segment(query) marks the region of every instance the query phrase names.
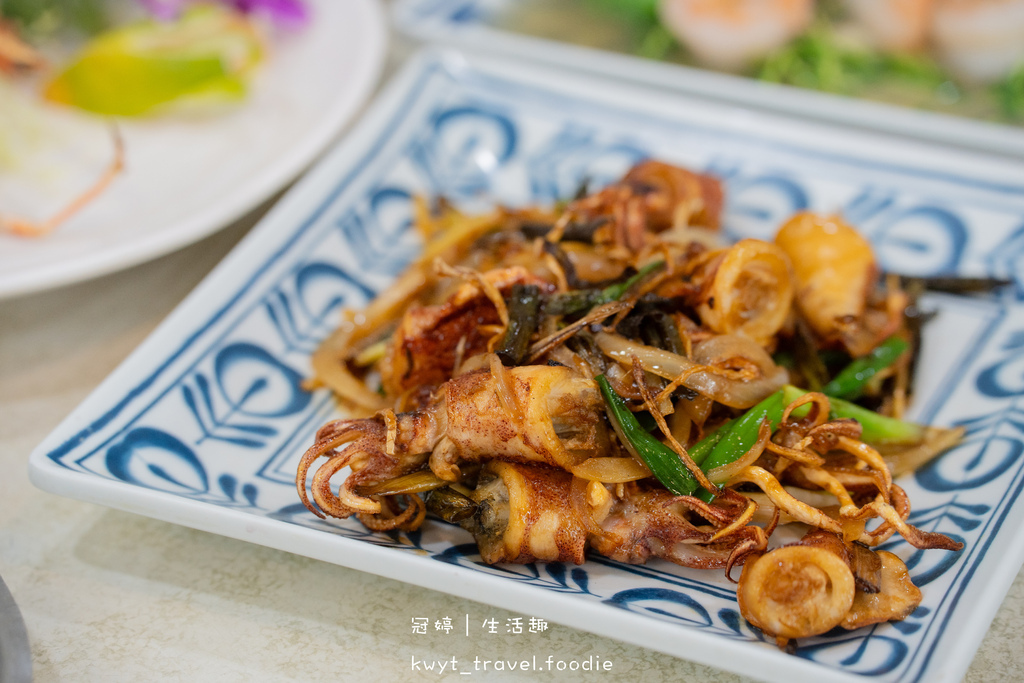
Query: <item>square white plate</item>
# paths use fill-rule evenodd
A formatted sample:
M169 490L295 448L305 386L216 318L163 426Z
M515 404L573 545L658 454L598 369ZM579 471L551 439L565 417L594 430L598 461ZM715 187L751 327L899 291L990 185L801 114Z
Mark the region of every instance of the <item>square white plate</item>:
M915 475L901 480L914 506L912 523L965 541L962 553L916 552L903 542L891 543L924 591L924 603L904 622L808 639L794 656L783 653L747 625L737 612L734 587L718 572L691 571L663 562L628 567L596 556L581 567L560 564L490 567L481 564L468 533L435 520L411 534L373 534L354 521L319 521L298 502L293 483L295 466L317 427L336 413L331 395L301 390L310 354L334 325L342 306L359 307L399 272L416 252L410 197L418 193L447 196L469 211L489 205L547 203L570 195L585 175L596 184L615 178L638 159L651 155L721 175L727 186L726 226L729 236L767 236L794 210L842 211L872 238L885 269L906 273L987 273L1018 278L1024 247L1024 169L1012 164L586 78L537 67L509 65L450 52L428 52L411 61L342 145L331 151L130 358L109 377L30 457L31 480L49 491L285 550L478 600L756 677L779 681L858 680L866 673L885 681L959 681L1024 557L1024 457L1024 313L1012 292L985 298L933 297L926 305L940 312L926 332L914 415L923 422L968 425L966 442Z

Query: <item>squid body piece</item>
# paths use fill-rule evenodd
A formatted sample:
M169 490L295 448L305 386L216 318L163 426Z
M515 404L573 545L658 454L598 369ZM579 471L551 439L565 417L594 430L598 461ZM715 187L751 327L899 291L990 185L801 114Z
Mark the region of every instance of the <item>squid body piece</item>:
M868 296L875 286L879 270L870 244L858 231L836 216L825 216L804 212L796 215L780 228L775 238L776 244L789 256L795 274L797 308L813 331L826 343L842 343L854 356L869 352L885 332L887 320L878 323L868 320L866 315L869 311Z
M737 592L738 603L742 614L749 622L769 635L783 640L820 635L838 626L851 630L875 623L905 619L920 603L923 594L912 582L905 564L895 555L886 551L875 551L858 544L847 544L836 534L816 529L810 532L798 543L781 547L748 561L744 566Z
M790 263L786 252L777 245L753 239L743 239L728 249L717 264L705 301L698 306L701 318L709 327L720 334L740 334L752 339L762 346L766 346L783 325L791 309L794 293Z
M589 458L608 454L608 435L602 419L603 401L595 382L564 366L524 366L492 372L478 371L445 382L428 405L419 410L393 415L391 425L386 417L332 421L319 430L316 443L304 454L297 471L296 485L301 498L311 511L343 518L355 513L378 514L381 510L380 501L358 494L357 487L371 486L417 470L427 463L435 475L447 481L459 480L459 463L491 459L546 464L566 470ZM310 503L306 494L306 477L310 467L320 456L328 459L314 474L312 490L316 508ZM352 468L336 495L331 491L330 478L346 467Z
M607 432L602 420L603 400L595 382L566 367L529 365L502 370L498 376L491 372L476 372L450 381L444 385L438 406L438 437L430 459L430 467L442 480L455 481L458 477L458 462L494 459L547 464L567 470L589 458L607 454L609 445Z
M482 559L488 563L527 563L535 561L558 561L582 564L587 540L585 525L568 502L572 477L570 473L550 467L495 461L489 461L481 471L480 479L472 497L479 505L477 514L462 524L475 536Z

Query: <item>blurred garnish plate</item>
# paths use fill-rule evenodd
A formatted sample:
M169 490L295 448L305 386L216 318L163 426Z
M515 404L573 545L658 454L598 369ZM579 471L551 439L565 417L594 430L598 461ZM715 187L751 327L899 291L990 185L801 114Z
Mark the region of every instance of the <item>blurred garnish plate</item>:
M271 43L243 101L218 111L120 119L116 122L124 145L124 169L103 192L49 235L34 239L0 233L0 299L53 288L130 267L187 245L229 225L285 187L328 147L374 91L384 64L388 39L386 14L378 0L307 0L309 23ZM109 120L80 111L48 104L0 80L0 204L3 214L38 220L55 212L93 180L112 158ZM5 143L4 135L18 135Z

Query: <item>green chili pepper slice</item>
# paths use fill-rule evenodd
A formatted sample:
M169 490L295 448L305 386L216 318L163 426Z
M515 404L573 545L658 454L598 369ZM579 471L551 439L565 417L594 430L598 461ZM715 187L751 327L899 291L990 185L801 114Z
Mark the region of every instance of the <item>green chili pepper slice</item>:
M698 487L698 483L674 451L643 429L622 398L612 389L605 375L595 377L604 398L611 423L624 447L646 464L653 474L668 490L677 495L691 495Z
M787 404L784 399L784 390L780 389L757 404L731 423L718 431L724 432L701 464L701 468L706 472L735 461L750 450L757 440L762 421L767 419L773 432L781 422L783 412ZM709 491L700 491L696 496L709 503L714 496ZM725 482L712 482L718 485Z

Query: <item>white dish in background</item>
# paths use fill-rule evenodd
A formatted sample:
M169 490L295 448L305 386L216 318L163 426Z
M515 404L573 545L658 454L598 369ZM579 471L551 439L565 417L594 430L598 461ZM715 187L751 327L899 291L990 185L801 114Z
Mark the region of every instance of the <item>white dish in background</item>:
M104 193L48 236L31 240L0 233L0 298L52 288L122 269L179 248L221 229L287 185L329 145L373 91L383 66L387 42L387 19L378 0L310 0L311 21L301 29L273 40L244 101L208 115L170 115L151 119L121 120L118 124L125 146L125 168ZM7 85L0 94L7 135L18 135L2 150L9 157L14 149L21 157L0 159L0 206L3 214L38 220L47 218L98 177L114 154L107 121L78 111L52 107Z
M885 268L915 274L951 272L1022 277L1017 258L1024 253L1024 170L1007 162L772 116L535 66L517 65L445 52L427 53L411 61L345 140L308 173L146 342L31 454L32 482L52 492L328 561L528 614L771 681L861 681L868 672L880 681L959 681L1024 557L1024 460L1019 415L1024 389L1019 370L1024 347L1024 310L1015 299L936 297L927 304L940 312L926 333L913 416L928 423L968 425L966 441L920 473L899 480L915 506L911 523L964 540L965 551L918 553L901 541L886 546L904 558L925 595L923 605L904 622L806 640L796 656L784 654L745 623L736 609L735 589L720 572L688 570L663 562L631 567L593 556L585 565L483 566L467 532L434 520L413 534L373 534L354 520L319 521L298 502L293 482L295 467L318 426L336 414L335 402L325 390L309 395L300 388L312 351L337 321L340 306L360 307L412 259L418 244L410 227L413 194L445 195L468 211L491 205L546 203L571 195L583 176L602 184L648 154L719 174L727 183L726 227L730 237L767 235L795 209L842 210L872 238Z
M396 0L391 9L395 27L406 35L441 45L459 47L533 61L540 61L774 112L839 123L849 127L888 132L914 138L1024 159L1024 126L1006 125L772 83L716 71L640 57L621 52L528 35L503 27L502 16L524 0Z

